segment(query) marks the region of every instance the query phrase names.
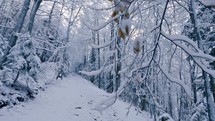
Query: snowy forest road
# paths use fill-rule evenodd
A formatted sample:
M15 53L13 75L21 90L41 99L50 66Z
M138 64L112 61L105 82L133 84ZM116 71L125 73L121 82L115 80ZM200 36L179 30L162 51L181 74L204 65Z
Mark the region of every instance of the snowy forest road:
M128 110L129 104L117 100L115 104L107 109L102 114L94 109L95 105L99 103L102 100L108 97L108 94L95 87L94 85L78 76L73 75L66 78L62 80L55 81L48 89L36 96L36 99L20 105L15 106L11 108L6 107L0 110L0 121L144 121L151 121L147 113L143 112L136 112L135 108L131 107L127 116L126 115Z

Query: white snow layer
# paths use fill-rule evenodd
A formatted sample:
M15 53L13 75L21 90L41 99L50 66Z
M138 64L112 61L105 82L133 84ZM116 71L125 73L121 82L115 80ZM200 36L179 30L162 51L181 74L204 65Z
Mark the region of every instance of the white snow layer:
M134 107L130 108L128 116L125 116L128 110L129 104L117 100L115 104L106 110L101 114L98 111L94 110L95 106L102 100L106 99L110 95L105 92L99 89L93 85L89 82L77 76L70 76L70 77L54 82L54 84L45 91L36 96L36 99L11 108L7 107L0 109L0 121L153 121L149 118L149 114L145 112L138 112Z
M201 0L201 2L207 6L214 6L215 4L215 0Z

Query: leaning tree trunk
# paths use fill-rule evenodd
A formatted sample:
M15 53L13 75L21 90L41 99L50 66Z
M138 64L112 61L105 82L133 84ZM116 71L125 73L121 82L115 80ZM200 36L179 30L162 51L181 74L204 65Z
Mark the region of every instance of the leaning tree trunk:
M32 33L33 25L35 19L36 13L42 1L43 0L34 0L34 3L32 9L31 8L30 19L28 25L28 32L31 34Z

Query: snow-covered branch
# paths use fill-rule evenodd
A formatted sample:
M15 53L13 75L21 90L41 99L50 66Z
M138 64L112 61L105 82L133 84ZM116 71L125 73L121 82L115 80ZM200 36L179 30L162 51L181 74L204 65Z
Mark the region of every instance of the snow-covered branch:
M91 71L90 72L86 71L78 71L81 73L86 75L91 76L99 75L103 70L104 66L102 66L99 70Z
M157 64L160 69L162 72L166 77L166 78L170 79L168 80L179 85L183 88L188 96L192 99L191 91L188 85L185 84L184 81L172 76L173 75L171 75L158 64Z
M189 39L183 36L179 36L173 37L175 36L168 35L163 32L161 34L166 38L171 41L176 45L180 47L182 49L189 55L192 57L199 67L209 74L213 76L214 78L215 76L215 71L207 68L209 68L209 66L208 62L205 60L202 61L205 62L207 62L207 66L206 64L205 66L206 63L201 63L203 62L199 60L200 59L205 59L213 61L215 61L215 57L212 56L207 54L204 54L203 51L196 47L198 46L196 45ZM187 47L184 45L183 45L179 42L177 41L179 40L184 41L192 45L197 51L198 52L195 52L191 50L187 49L189 48Z
M88 71L90 72L86 71L78 71L81 73L89 76L93 76L98 75L103 71L106 64L107 60L106 60L102 67L100 69L93 71Z

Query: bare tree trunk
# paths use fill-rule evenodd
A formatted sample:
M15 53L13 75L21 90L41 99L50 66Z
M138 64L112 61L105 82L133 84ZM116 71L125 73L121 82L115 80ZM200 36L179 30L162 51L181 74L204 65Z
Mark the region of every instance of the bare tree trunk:
M215 101L215 80L210 74L210 79L211 83L210 81L211 89L213 95L214 103Z
M65 6L65 0L63 0L62 3L61 9L60 10L60 14L57 25L57 32L58 32L60 24L61 18L63 14L64 4Z
M101 61L100 56L101 58L100 52L100 48L97 49L98 61L98 68L101 68ZM101 88L101 74L99 74L98 77L98 87ZM98 31L97 36L98 46L100 44L100 40L99 33Z
M69 19L67 29L66 34L67 32L66 37L66 41L69 41L70 32L72 24L72 19L71 21L74 9L74 6L72 6L69 18L68 21Z
M36 14L37 11L42 1L43 0L34 0L34 3L32 9L31 8L30 19L28 25L28 31L31 35L32 31L34 22Z
M205 95L206 93L207 105L208 111L209 121L215 121L215 114L214 116L215 112L215 106L213 101L212 94L210 88L210 84L208 75L204 72L203 73L203 77L205 81L204 80L205 93L206 91Z
M118 49L116 51L115 62L116 60L115 66L116 80L116 86L115 89L116 87L115 91L117 91L120 86L121 80L121 75L119 73L121 69L121 54L119 49L118 48L120 45L120 41L121 41L119 37L116 41L116 46L119 46L115 48Z
M49 13L48 26L49 27L52 20L53 13L56 3L56 1L54 1L54 2L51 9L50 13Z
M112 70L109 70L108 74L109 84L107 86L107 90L106 88L107 92L112 93L114 89L112 88L114 88L113 85L114 80L113 79ZM114 33L115 33L114 29L114 25L113 21L110 25L110 34L111 32L110 36L110 40L111 42L114 38ZM110 65L114 63L113 60L114 62L114 55L110 55L112 56L109 56L109 60L110 60L108 64ZM113 49L112 43L109 47L109 51L112 51Z
M191 65L190 70L190 74L191 78L192 88L194 99L194 103L197 103L197 98L196 85L194 81L195 80L194 75L195 77L195 64L193 65Z

